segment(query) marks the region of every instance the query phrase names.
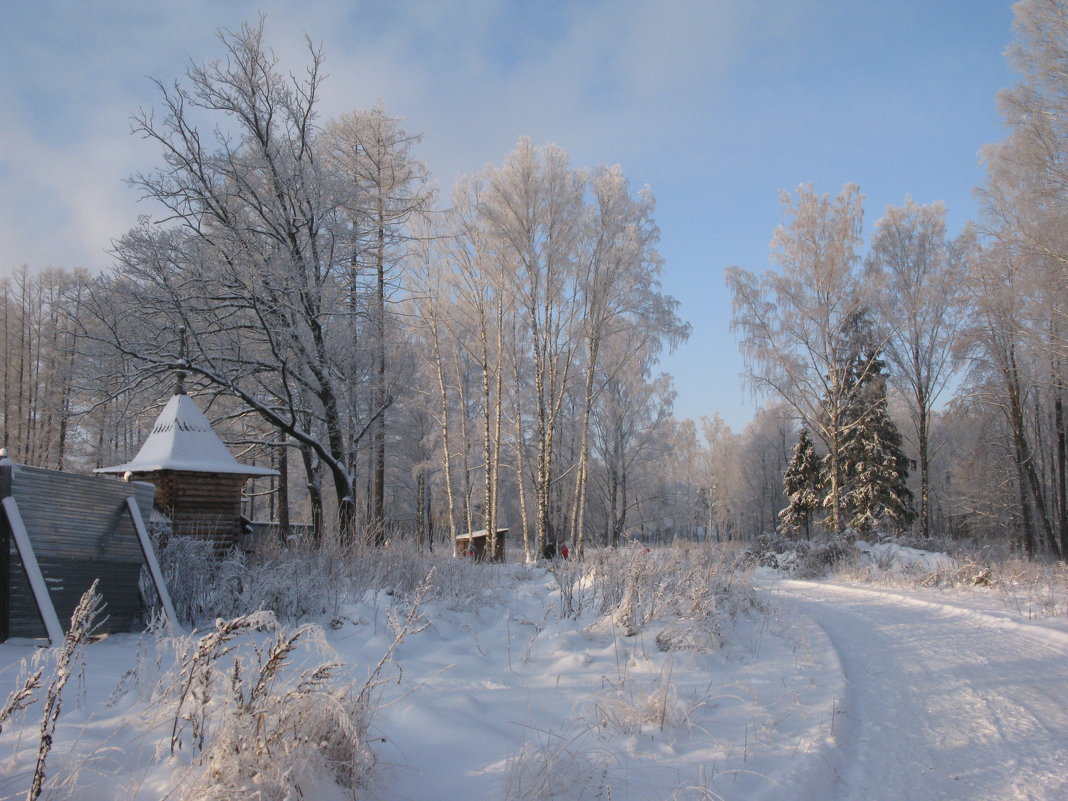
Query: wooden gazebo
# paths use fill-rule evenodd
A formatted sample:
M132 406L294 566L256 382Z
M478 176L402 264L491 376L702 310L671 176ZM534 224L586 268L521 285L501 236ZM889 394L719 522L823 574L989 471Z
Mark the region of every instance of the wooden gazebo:
M133 480L149 482L155 486L154 507L169 518L174 534L211 540L219 554L237 545L241 529L241 495L245 483L250 477L279 475L276 470L239 463L213 430L208 420L193 399L185 393L180 376L177 389L158 417L150 434L135 457L127 463L96 469L98 473L123 474Z

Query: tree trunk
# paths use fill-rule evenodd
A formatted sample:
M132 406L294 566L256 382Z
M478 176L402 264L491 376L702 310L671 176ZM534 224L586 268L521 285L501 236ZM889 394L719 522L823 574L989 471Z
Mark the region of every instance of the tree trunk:
M1064 560L1068 554L1068 478L1065 473L1068 468L1068 438L1066 438L1063 396L1064 387L1062 381L1058 375L1054 382L1054 411L1056 435L1056 450L1057 454L1055 470L1055 474L1057 485L1057 501L1059 544L1059 557Z
M929 476L930 466L929 443L930 416L925 395L921 390L917 395L917 403L918 423L917 427L918 439L918 452L920 471L920 524L922 536L926 539L930 536L930 493Z
M383 203L380 195L377 199L376 260L376 288L374 309L376 329L376 360L374 402L375 409L381 410L375 423L373 436L374 468L373 496L371 525L374 543L379 546L385 543L384 521L385 469L385 409L387 405L386 390L385 294L385 228Z
M316 545L320 545L323 540L324 529L323 531L324 518L322 492L318 473L317 460L311 448L303 445L300 450L307 480L307 487L309 495L313 540Z
M1036 542L1031 528L1030 511L1026 496L1026 488L1030 489L1031 496L1048 542L1053 542L1052 526L1044 505L1042 489L1037 475L1027 439L1021 399L1021 391L1014 353L1010 350L1007 356L1006 366L1003 371L1009 403L1007 411L1013 439L1018 472L1021 476L1023 511L1025 518L1025 543L1029 558L1034 558L1036 551Z
M277 519L280 539L283 544L288 540L290 521L289 496L289 447L284 441L277 448L278 483L277 500Z

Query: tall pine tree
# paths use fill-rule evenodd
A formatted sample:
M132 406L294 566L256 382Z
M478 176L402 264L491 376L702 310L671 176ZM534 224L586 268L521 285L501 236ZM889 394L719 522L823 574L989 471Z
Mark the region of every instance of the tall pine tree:
M812 516L821 506L821 495L824 485L821 464L816 454L812 439L807 428L802 428L792 452L791 461L784 474L784 490L789 503L780 513L780 531L784 533L795 533L803 527L806 539L810 539L810 528Z

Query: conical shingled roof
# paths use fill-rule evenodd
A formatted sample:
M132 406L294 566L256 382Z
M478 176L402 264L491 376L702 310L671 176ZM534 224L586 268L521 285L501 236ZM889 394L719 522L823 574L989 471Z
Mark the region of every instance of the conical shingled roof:
M166 470L192 472L235 474L250 476L279 475L275 470L239 463L212 429L209 421L191 397L183 393L173 395L158 417L150 434L132 461L128 463L94 470L99 473L148 473Z

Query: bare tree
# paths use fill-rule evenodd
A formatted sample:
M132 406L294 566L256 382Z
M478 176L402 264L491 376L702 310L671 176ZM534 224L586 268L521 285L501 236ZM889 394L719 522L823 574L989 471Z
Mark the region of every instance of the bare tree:
M140 111L134 118L134 130L161 146L164 164L157 172L136 175L130 183L165 209L164 227L145 221L117 242L118 272L106 289L110 297L95 307L113 346L143 364L157 369L173 367L180 361L172 331L183 324L192 336L185 369L232 395L301 448L314 497L318 464L330 474L342 533L352 535L356 519L352 450L388 404L385 399L358 421L349 420L346 394L359 385L342 355L352 351L348 340L351 234L337 182L327 179L315 122L322 54L309 46L310 62L303 77L283 75L264 43L261 25L219 34L225 58L189 69L185 81L159 85L163 112ZM217 123L211 135L197 126L204 117ZM128 325L134 310L150 324L138 327Z
M775 394L795 410L826 445L829 461L829 521L834 531L843 530L841 450L852 420L848 412L865 374L873 369L876 349L859 375L853 375L854 322L868 303L865 286L857 269L862 217L862 198L856 185L847 185L835 200L816 194L810 186L800 186L795 200L785 193L781 195L787 222L777 228L772 240L772 257L781 271L769 271L760 277L734 266L725 273L734 297L733 330L739 333L749 383L755 390Z
M597 169L590 180L592 202L588 212L576 282L584 345L583 388L578 432L579 446L573 498L571 542L580 557L584 549L584 526L589 455L590 420L596 397L602 387L626 375L640 375L648 366L640 363L637 371L627 371L628 364L642 355L653 358L665 342L673 346L688 336L690 327L682 323L675 313L678 302L660 292L659 279L663 262L654 248L660 235L653 219L654 200L647 189L634 198L619 166ZM616 358L605 367L600 359L607 342L624 337L627 346L615 350Z
M991 240L972 269L972 298L984 326L973 329L971 354L979 366L990 366L986 373L1000 377L1001 394L994 396L1007 415L1017 470L1025 548L1033 555L1038 544L1061 556L1068 553L1068 446L1064 401L1067 320L1064 312L1068 289L1064 268L1068 260L1068 218L1065 213L1068 196L1068 122L1068 81L1065 66L1068 61L1068 8L1063 0L1024 0L1014 6L1016 41L1008 53L1022 80L998 96L1009 137L983 151L988 163L988 177L979 194L983 205L982 228ZM1036 542L1032 532L1032 512L1038 519L1044 539Z
M350 276L350 301L354 318L366 309L369 324L373 367L368 411L371 418L371 489L368 500L370 535L377 544L384 543L386 409L392 404L395 390L387 366L387 305L400 290L399 268L408 253L413 219L428 213L433 196L428 186L428 171L411 151L418 138L407 133L396 118L389 117L380 105L369 111L349 113L326 123L322 145L332 177L342 182L340 208L349 225ZM355 340L360 329L355 318L351 329ZM362 410L352 409L353 419L359 419ZM354 354L360 350L358 341L353 342Z
M909 197L901 207L888 207L883 218L877 222L867 263L870 270L881 278L881 284L876 303L887 335L885 354L892 368L892 380L900 389L911 415L920 471L920 523L922 534L928 536L930 528L931 415L953 374L952 350L962 321L965 265L975 239L969 228L957 241L950 240L946 231L944 205L939 202L929 205L917 205Z
M577 322L576 285L575 274L582 231L584 175L569 167L566 153L557 147L536 148L524 138L501 167L488 169L485 176L486 187L480 198L480 213L484 216L492 244L492 257L508 267L517 303L524 318L532 368L535 457L535 550L540 553L554 547L560 532L555 528L551 511L553 486L556 478L554 459L560 414L571 381L579 344L574 333Z

